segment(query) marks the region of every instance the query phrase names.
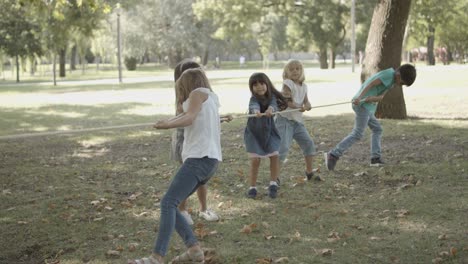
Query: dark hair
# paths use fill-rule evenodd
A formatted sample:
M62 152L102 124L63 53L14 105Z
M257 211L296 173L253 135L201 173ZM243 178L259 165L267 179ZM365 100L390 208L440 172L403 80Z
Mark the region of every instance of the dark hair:
M400 74L401 79L406 86L411 86L414 82L416 78L416 70L414 66L410 64L403 64L405 65L401 65L397 70Z
M274 94L276 98L279 109L279 110L283 110L287 108L287 102L283 95L277 90L276 89L266 74L259 72L251 75L249 79L249 88L253 96L255 96L259 101L262 106L263 106L262 109L269 104L272 98L272 94ZM253 85L257 83L261 83L266 84L267 88L266 97L264 98L260 98L256 97L256 94L254 94L253 89Z
M201 65L196 62L189 59L184 59L177 64L174 69L174 82L176 82L180 77L183 72L188 69L201 68Z

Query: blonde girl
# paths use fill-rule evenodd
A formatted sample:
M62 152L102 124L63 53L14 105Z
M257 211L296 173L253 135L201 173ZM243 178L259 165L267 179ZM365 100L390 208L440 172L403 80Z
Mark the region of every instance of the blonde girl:
M280 161L283 165L285 161L293 140L295 140L300 147L303 153L306 167L305 170L305 174L308 180L314 179L317 180L321 180L320 176L316 175L314 178L313 165L313 158L316 153L315 144L304 125L303 120L303 112L311 110L311 105L308 99L307 91L308 89L307 85L304 83L305 79L303 64L297 60L290 60L285 66L283 72L283 84L282 93L288 103L288 108L285 110L296 109L300 110L286 113L279 113L276 118L276 125L281 137L281 143L279 153Z
M220 138L220 119L218 111L219 105L218 97L213 92L203 70L199 69L189 69L184 72L176 83L177 91L177 103L182 102L183 113L171 119L159 121L153 126L157 129L164 129L184 127L184 138L182 154L183 163L173 179L166 193L161 201L161 209L159 229L154 249L150 257L127 262L134 264L162 264L168 249L170 238L175 229L182 239L187 248L186 252L173 259L171 263L204 263L204 254L190 226L178 208L179 203L195 192L200 185L206 184L216 171L218 163L222 160Z

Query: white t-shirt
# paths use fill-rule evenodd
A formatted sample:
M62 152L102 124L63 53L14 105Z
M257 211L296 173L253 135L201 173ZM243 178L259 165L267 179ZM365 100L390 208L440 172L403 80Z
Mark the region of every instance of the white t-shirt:
M210 89L204 88L197 88L191 92L197 91L205 93L209 96L202 104L202 108L191 125L184 128L184 138L182 154L182 160L184 161L188 158L202 158L206 156L221 161L222 159L220 136L220 120L218 110L220 104L217 95L213 93ZM184 111L187 111L189 104L189 98L182 105Z
M283 84L287 86L291 91L291 98L296 107L301 107L303 104L304 99L307 94L308 87L304 82L302 85L296 84L296 83L289 79L284 79ZM298 122L303 123L303 112L297 111L293 112L280 114L280 115L290 120L293 120ZM288 110L293 109L288 107L286 110Z

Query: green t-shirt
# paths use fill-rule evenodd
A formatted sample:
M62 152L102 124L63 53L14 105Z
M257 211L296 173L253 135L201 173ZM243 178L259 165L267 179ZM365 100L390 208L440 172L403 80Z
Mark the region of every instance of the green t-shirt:
M375 74L370 77L361 85L360 89L357 93L353 98L354 99L358 98L361 93L367 85L377 79L381 79L381 84L378 85L371 88L367 93L363 95L361 99L363 99L369 96L378 96L382 94L386 91L393 87L395 80L395 70L392 68L388 68L390 69L383 70ZM374 114L377 108L377 102L373 102L369 103L362 101L360 105L367 109L370 113Z

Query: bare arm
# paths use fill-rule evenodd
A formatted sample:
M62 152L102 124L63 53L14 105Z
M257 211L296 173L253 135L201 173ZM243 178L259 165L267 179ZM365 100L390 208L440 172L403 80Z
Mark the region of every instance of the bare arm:
M309 101L307 93L306 92L303 102L303 109L304 111L308 111L312 109L311 105Z
M300 108L301 107L297 107L295 103L292 100L292 94L291 90L287 85L283 85L282 92L283 95L287 101L288 107L294 109Z
M201 92L195 91L190 94L189 99L189 105L187 111L177 116L167 120L162 120L157 122L153 127L157 129L166 129L173 128L190 126L195 119L197 115L201 110L202 105L205 100L207 100L208 96L207 94Z

